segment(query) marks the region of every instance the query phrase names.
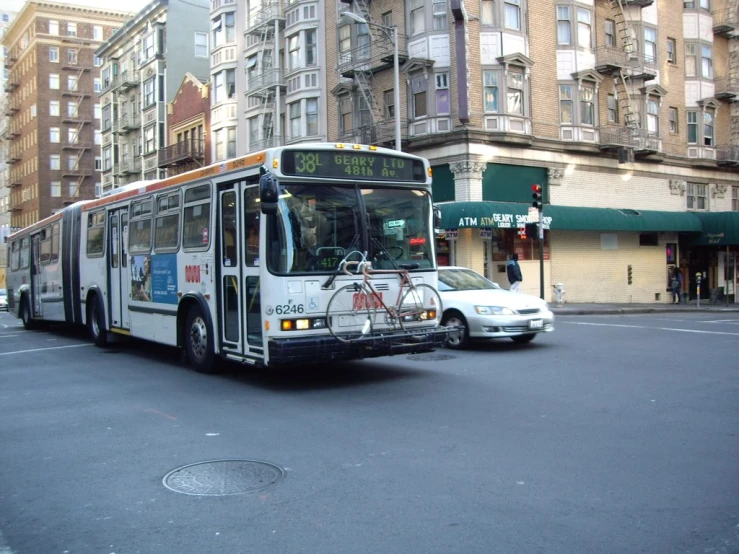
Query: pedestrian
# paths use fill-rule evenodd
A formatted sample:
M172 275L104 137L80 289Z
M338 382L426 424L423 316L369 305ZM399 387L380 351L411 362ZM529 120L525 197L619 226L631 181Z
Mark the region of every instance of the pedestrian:
M510 291L516 292L520 292L520 285L522 281L522 274L521 269L518 263L518 254L514 252L511 257L507 263L507 273L508 279L510 283Z
M678 267L673 268L671 283L672 297L673 303L677 304L681 304L681 292L683 280L682 273Z

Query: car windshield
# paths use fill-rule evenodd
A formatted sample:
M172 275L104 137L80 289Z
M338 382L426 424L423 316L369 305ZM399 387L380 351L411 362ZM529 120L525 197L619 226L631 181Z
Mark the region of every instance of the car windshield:
M440 268L438 276L438 287L440 291L456 291L501 289L501 287L478 274L472 270L459 268L457 269L448 269Z
M340 261L350 252L367 250L375 268L393 268L402 264L416 263L420 268L434 268L430 222L432 205L430 195L420 190L361 187L346 187L326 185L284 184L280 188L280 197L277 214L269 217L267 225L268 267L272 273L326 273L335 271Z

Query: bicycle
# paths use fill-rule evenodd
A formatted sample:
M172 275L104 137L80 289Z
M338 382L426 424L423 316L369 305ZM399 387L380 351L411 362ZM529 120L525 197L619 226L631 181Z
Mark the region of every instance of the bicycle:
M400 329L405 332L411 332L417 328L439 325L442 313L442 303L438 292L432 286L423 283L417 284L413 282L408 269L414 268L409 265L398 269L384 270L374 270L366 259L366 253L352 252L340 262L338 271L353 276L362 275L362 280L339 288L330 299L327 307L326 318L327 326L332 336L342 342L348 343L374 336L375 327L379 322L386 325L380 331ZM382 293L371 281L377 275L397 275L399 280L398 296L394 304L387 304L384 299ZM348 260L354 253L361 254L361 260ZM356 274L349 271L351 267L356 267Z

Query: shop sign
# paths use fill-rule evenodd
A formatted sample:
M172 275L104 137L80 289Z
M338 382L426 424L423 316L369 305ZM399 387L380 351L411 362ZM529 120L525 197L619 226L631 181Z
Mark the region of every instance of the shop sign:
M537 209L537 217L534 218L529 214L494 213L489 216L477 217L466 217L460 218L458 226L461 227L501 228L514 228L525 227L526 223L539 222L539 213ZM552 217L542 216L541 219L545 230L550 229Z
M445 235L446 240L454 240L458 238L458 229L447 229Z
M491 239L493 235L493 233L492 228L480 228L480 238L485 239Z

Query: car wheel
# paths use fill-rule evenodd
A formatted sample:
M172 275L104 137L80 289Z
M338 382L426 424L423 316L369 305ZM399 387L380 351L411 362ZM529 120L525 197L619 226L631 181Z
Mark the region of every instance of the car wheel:
M446 313L442 322L442 326L456 328L448 333L445 346L452 349L461 349L465 348L469 341L469 332L468 325L464 316L460 313L455 311L447 314Z
M530 333L532 334L527 334L511 337L512 341L516 343L522 344L531 342L535 337L537 335L534 333Z

